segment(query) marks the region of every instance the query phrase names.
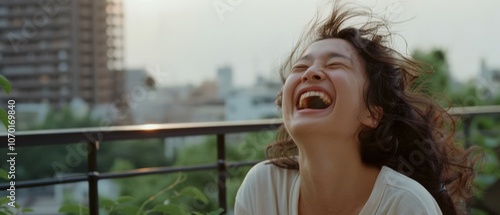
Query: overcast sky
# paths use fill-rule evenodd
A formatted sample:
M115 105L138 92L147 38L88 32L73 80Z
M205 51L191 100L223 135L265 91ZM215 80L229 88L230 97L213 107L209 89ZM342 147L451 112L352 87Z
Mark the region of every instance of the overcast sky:
M217 66L232 65L236 85L251 85L257 75L277 77L276 67L288 53L305 25L316 13L318 6L324 5L324 0L124 0L124 23L125 67L130 68L147 68L154 73L160 83L168 85L191 83L196 84L206 79L215 79ZM500 0L459 1L453 0L419 0L411 1L385 0L371 0L359 3L373 8L377 11L383 10L396 20L408 20L392 28L407 40L410 51L416 48L427 50L436 47L446 50L453 77L461 81L475 77L479 71L481 59L485 59L489 66L500 68ZM227 11L218 11L214 8L214 4ZM400 45L398 50L404 50Z

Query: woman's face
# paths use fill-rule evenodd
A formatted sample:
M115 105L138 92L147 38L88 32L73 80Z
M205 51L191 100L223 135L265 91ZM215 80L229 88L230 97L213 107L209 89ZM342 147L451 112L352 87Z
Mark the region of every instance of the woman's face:
M283 86L282 109L284 124L287 130L296 142L308 135L321 135L335 137L353 137L357 139L357 135L363 124L368 125L369 112L366 107L363 96L366 79L363 59L357 53L350 43L341 39L324 39L311 44L293 66Z

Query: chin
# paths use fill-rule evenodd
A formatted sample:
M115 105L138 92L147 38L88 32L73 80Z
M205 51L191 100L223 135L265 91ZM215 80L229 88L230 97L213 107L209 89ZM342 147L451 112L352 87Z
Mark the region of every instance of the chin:
M307 135L305 136L312 135L320 135L331 134L332 132L332 126L331 121L326 121L325 118L316 119L312 118L308 118L310 119L294 119L285 124L285 126L287 130L292 136L301 135Z

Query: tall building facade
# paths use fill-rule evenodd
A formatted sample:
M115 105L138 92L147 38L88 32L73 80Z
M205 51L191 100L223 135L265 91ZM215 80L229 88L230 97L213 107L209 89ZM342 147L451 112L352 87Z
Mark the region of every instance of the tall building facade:
M34 103L47 102L53 106L59 107L68 103L72 98L81 98L91 106L102 104L116 103L123 91L123 17L121 0L18 0L12 1L0 1L0 74L4 75L12 83L12 92L8 95L0 92L0 100L15 98L17 103Z
M219 67L217 70L217 96L221 99L223 99L228 96L231 91L233 87L233 79L232 68L229 66L222 66L224 67Z
M500 69L498 68L493 68L488 66L485 60L481 61L480 71L479 75L476 80L477 92L477 96L481 99L491 99L500 95Z

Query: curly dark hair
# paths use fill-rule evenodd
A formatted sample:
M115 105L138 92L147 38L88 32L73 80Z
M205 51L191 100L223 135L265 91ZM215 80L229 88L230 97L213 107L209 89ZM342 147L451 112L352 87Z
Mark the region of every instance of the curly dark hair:
M315 41L331 38L338 38L349 42L364 60L367 79L364 95L365 103L372 114L376 115L375 107L382 108L383 114L377 127L373 128L368 127L361 131L358 136L360 143L360 153L364 163L380 167L385 165L410 177L425 187L438 203L443 214L466 214L466 203L472 198L472 187L475 174L474 165L480 155L475 153L477 149L472 147L466 150L454 143L455 121L448 112L423 93L422 89L415 85L415 80L423 73L430 73L427 67L403 55L388 46L392 35L389 30L388 21L382 18L375 18L370 10L360 8L347 10L345 4L335 3L333 7L333 11L328 18L320 21L316 18L294 48L280 70L283 83L295 60L303 53L304 45L308 45ZM297 147L285 128L281 126L278 131L276 141L267 147L266 154L272 163L278 167L292 169L300 169L295 157L298 153ZM358 27L346 26L346 22L361 17L369 18ZM281 91L276 100L277 105L281 108Z

